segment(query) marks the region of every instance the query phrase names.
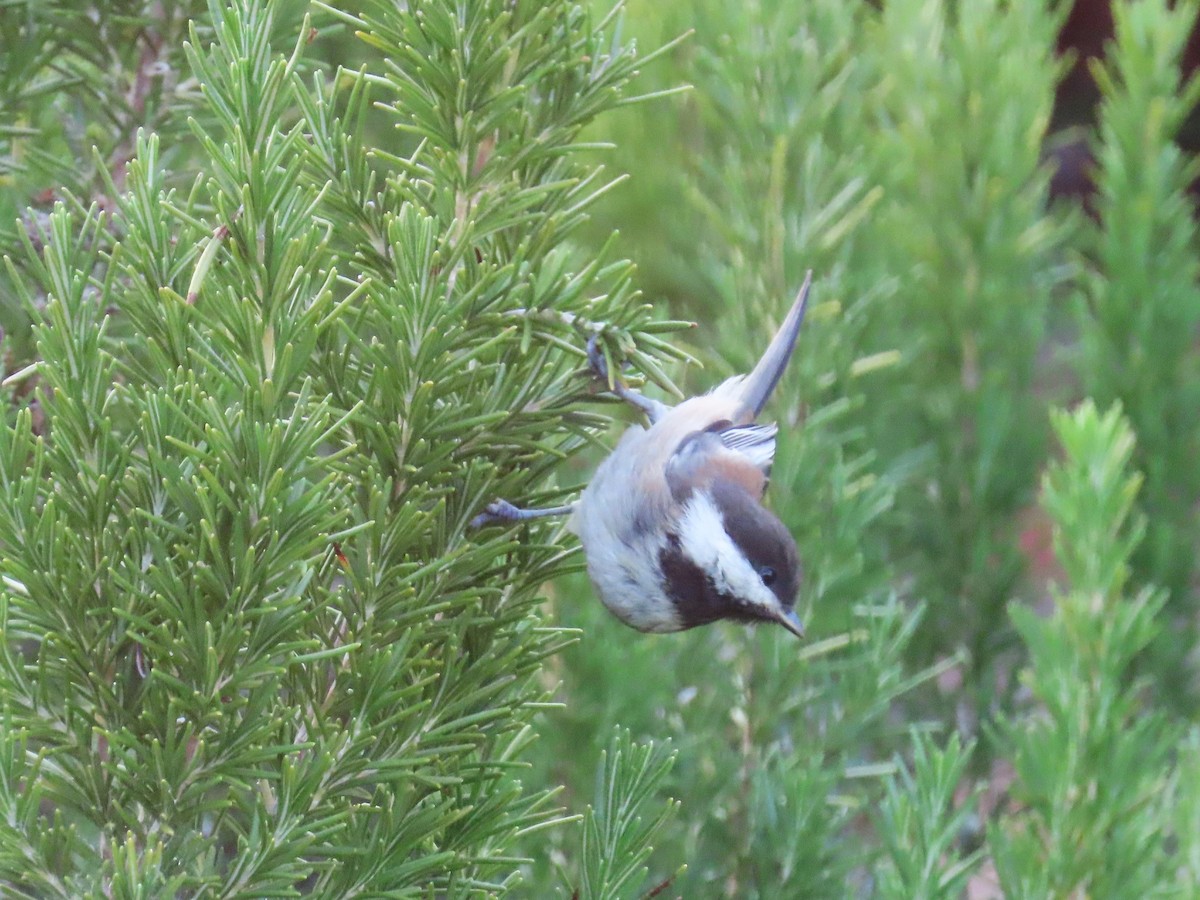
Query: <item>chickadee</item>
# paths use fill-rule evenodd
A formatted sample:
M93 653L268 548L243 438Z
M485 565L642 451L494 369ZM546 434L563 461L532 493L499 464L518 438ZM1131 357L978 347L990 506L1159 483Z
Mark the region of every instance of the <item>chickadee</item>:
M642 632L675 632L723 619L776 622L801 638L805 632L794 608L802 574L795 543L783 522L761 505L776 444L777 426L754 423L787 366L799 334L811 282L810 272L785 320L751 374L728 379L711 392L671 407L637 393L614 379L613 392L645 413L651 427L631 426L575 504L547 509L523 510L499 499L473 520L472 526L573 513L573 527L582 541L590 578L604 605L624 623ZM592 368L607 381L609 375L593 338L588 347Z

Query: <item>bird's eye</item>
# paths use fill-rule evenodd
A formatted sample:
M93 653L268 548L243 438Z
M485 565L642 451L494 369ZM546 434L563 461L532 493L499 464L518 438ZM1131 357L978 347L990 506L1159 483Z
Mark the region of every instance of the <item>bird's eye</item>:
M758 573L764 585L769 586L773 584L776 579L776 572L771 566L763 566Z

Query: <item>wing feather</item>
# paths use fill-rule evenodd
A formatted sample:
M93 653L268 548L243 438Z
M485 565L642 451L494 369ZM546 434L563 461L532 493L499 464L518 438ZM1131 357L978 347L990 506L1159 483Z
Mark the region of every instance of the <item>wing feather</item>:
M741 454L748 458L754 465L765 472L770 468L775 453L778 428L773 422L730 427L718 432L722 444L728 449Z
M716 479L720 479L739 484L754 497L761 497L766 485L766 467L759 462L764 459L768 466L774 447L774 425L731 429L697 431L681 442L678 449L668 460L665 467L666 481L675 500L681 503L697 488ZM733 449L725 443L725 435L731 430L758 433L734 435L730 438L739 446Z

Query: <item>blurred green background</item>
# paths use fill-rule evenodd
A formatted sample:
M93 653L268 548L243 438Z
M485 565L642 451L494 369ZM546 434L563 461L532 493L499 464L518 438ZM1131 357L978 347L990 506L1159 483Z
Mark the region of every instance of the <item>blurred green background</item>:
M652 858L660 878L687 864L672 888L681 896L793 897L867 895L880 888L873 816L890 762L910 756L912 726L979 741L955 798L982 791L942 857L985 845L988 817L1023 808L1012 796L1011 749L992 731L998 718L1033 715L1028 650L1008 615L1013 604L1048 615L1063 577L1038 491L1044 470L1059 455L1047 412L1085 397L1121 402L1137 434L1147 533L1132 561L1133 581L1169 589L1156 640L1135 661L1141 701L1189 721L1196 707L1195 644L1198 465L1197 285L1191 154L1179 148L1194 102L1191 4L1158 19L1144 4L1117 4L1125 45L1113 52L1113 11L1108 3L628 3L623 32L651 48L686 33L690 36L643 74L641 90L692 89L605 117L591 134L616 145L601 161L630 178L603 199L588 229L596 247L615 229L647 298L700 328L679 338L702 365L674 373L692 392L750 365L809 267L817 273L813 304L794 365L770 407L783 429L768 501L797 534L808 574L802 598L811 643L800 648L784 634L721 625L670 638L632 635L597 606L582 575L553 589L554 620L583 630L547 675L563 708L544 714L537 777L587 797L599 751L618 724L649 740L669 736L679 755L664 792L684 802ZM1000 896L999 880L990 861L969 880L970 897ZM571 467L569 480L585 480L595 458ZM892 896L918 896L911 883Z

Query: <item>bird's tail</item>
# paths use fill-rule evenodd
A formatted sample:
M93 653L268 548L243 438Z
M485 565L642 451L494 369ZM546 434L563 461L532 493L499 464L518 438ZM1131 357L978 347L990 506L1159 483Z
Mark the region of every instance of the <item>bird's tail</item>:
M744 408L753 418L759 415L769 399L775 387L785 371L795 346L805 313L812 276L811 269L806 275L804 282L791 308L770 344L751 373L742 380L738 387L739 399Z

